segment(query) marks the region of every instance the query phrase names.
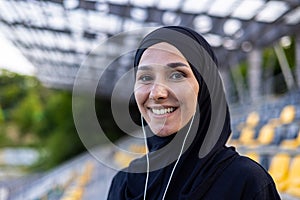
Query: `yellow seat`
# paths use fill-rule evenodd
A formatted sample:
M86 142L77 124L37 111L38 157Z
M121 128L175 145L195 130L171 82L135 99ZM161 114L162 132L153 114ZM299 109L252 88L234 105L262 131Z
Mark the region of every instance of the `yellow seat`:
M291 166L287 183L287 186L286 193L296 196L300 198L300 155L297 155L292 161Z
M114 154L114 159L117 164L121 167L124 168L122 167L127 167L134 158L133 156L127 153L121 152L123 151L119 151Z
M279 153L272 158L270 165L269 170L268 170L270 174L274 180L278 190L281 191L283 191L284 187L283 189L284 184L282 184L283 182L287 180L288 176L289 167L291 158L288 154L284 153Z
M274 139L275 135L275 129L272 125L268 124L267 124L263 126L260 130L257 140L258 144L264 145L268 145L271 144Z
M253 143L253 141L255 134L254 128L257 126L260 120L260 118L259 114L255 111L251 112L250 112L247 117L245 122L241 122L241 123L237 125L236 129L240 132L240 134L239 138L235 139L230 138L227 144L230 145L236 146L243 145L248 145Z
M280 114L280 117L279 117L282 124L288 124L294 121L296 114L296 110L295 106L291 105L286 105L288 106L285 106L282 110Z
M145 145L142 145L132 144L128 147L128 151L121 151L115 152L114 157L114 159L117 164L118 165L123 168L123 167L127 167L130 163L133 160L143 155L147 152Z
M255 132L253 128L248 127L244 127L241 132L239 139L239 142L243 145L248 145L253 144L255 135Z
M245 122L242 122L238 124L236 128L237 128L238 131L242 131L242 129L247 127L250 128L254 128L258 125L260 118L258 113L254 111L250 113L249 113L247 117Z
M132 144L131 146L130 144L129 151L136 153L145 154L147 150L145 146L146 145L142 145Z
M260 120L260 117L258 113L254 111L254 112L249 113L246 120L246 124L248 127L255 128L258 124Z
M253 138L255 137L255 130L251 128L247 127L244 127L241 133L240 139L239 140L242 145L246 145L253 148L257 147L259 145L267 145L271 144L274 139L275 135L275 129L273 125L267 124L260 129L259 134L257 139Z
M289 169L288 178L284 182L280 184L280 187L284 192L294 196L296 196L300 198L300 159L300 155L297 155L292 159L291 164Z

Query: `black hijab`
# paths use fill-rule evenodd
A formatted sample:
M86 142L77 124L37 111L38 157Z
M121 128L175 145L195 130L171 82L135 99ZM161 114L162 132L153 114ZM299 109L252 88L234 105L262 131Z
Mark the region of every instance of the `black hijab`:
M227 141L231 132L229 112L224 93L222 82L217 69L218 63L216 58L210 46L203 37L196 32L186 27L174 26L168 26L157 29L146 36L142 41L139 48L136 53L133 67L137 68L141 57L146 49L155 44L162 42L166 42L174 46L182 53L189 63L199 84L198 104L196 113L193 121L191 121L177 133L166 137L160 137L153 134L148 126L145 128L147 135L147 143L149 151L150 168L149 179L147 189L147 199L161 199L168 183L172 171L181 149L185 136L189 132L186 142L184 146L184 151L178 162L170 182L165 199L200 199L223 171L232 161L237 154L234 149L225 147ZM110 194L114 194L114 199L143 199L146 176L146 156L132 162L130 166L116 176L113 182ZM188 131L190 123L192 123L190 131Z

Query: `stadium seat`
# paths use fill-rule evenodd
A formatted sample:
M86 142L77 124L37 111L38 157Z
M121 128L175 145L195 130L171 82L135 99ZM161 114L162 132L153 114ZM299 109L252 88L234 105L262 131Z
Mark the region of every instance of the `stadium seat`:
M300 162L300 155L298 155L294 157L291 163L291 165L288 178L286 182L285 187L286 188L285 192L289 194L297 197L300 198Z
M123 167L127 167L133 159L132 155L119 151L114 154L114 159L117 165L118 165L123 168Z
M291 105L286 105L288 106L285 106L282 110L280 114L280 120L282 124L288 124L294 121L296 114L296 110L295 106Z
M129 151L136 153L138 153L145 154L146 152L146 150L145 145L132 144L131 146L130 144Z
M259 124L260 118L259 114L258 113L254 111L254 112L249 113L246 120L246 125L249 127L254 128Z
M269 124L265 124L267 125L263 126L259 132L259 134L257 140L257 144L260 145L267 145L271 144L274 140L275 136L275 128L271 125Z
M251 128L255 128L259 122L260 118L259 114L257 112L253 111L254 112L250 112L247 116L246 119L241 121L237 126L237 130L240 131L244 128L246 127Z
M73 185L72 183L68 188L67 187L63 195L60 199L63 200L82 200L86 185L88 184L91 178L94 168L94 164L91 162L86 162L82 172L81 173L76 179Z
M288 174L290 161L291 159L289 155L285 153L278 153L280 154L276 154L272 159L268 170L270 174L273 178L276 184L278 190L281 191L283 190L283 185L285 184L281 184L288 178Z
M114 157L114 159L117 165L118 165L121 167L127 167L130 163L131 161L140 156L146 153L146 149L144 145L131 144L128 148L128 152L124 151L121 151L115 152Z
M275 127L292 123L295 119L296 114L296 110L295 106L291 105L287 105L281 110L279 118L270 118L268 122L268 124L270 124L274 126Z
M257 145L261 143L269 143L273 141L267 141L265 140L268 140L268 137L274 135L267 134L265 133L261 135L259 141L255 139L262 128L263 128L263 133L267 131L264 129L268 129L268 127L264 128L263 127L267 124L264 124L260 119L260 115L258 112L254 111L248 114L246 119L245 122L240 122L237 126L236 132L237 131L241 133L239 134L234 133L234 137L230 138L230 140L228 144L236 146L244 145L243 146L251 145L252 147ZM269 139L270 140L272 140L272 137Z
M238 140L238 144L246 145L250 145L253 144L255 135L255 130L252 128L248 127L244 127L241 132L240 136Z

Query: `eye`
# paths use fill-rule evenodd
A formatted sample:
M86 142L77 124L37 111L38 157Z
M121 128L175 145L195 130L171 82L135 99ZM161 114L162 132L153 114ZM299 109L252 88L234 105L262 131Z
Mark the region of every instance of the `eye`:
M179 80L187 76L182 72L180 72L176 71L178 72L174 72L170 75L170 79L177 80Z
M137 79L143 82L148 82L152 80L153 80L152 76L148 75L142 75Z

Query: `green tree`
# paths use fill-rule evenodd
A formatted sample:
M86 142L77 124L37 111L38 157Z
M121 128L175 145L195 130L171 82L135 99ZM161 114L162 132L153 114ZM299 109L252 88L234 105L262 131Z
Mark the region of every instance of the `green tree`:
M24 100L20 101L18 106L16 106L12 112L12 120L13 120L17 123L19 128L20 128L21 134L24 134L31 131L34 131L35 128L41 121L43 113L43 104L42 104L40 96L35 92L30 92L22 99Z
M54 90L52 95L50 95L48 100L44 108L44 112L42 120L38 125L36 130L38 135L42 138L46 138L45 142L46 148L48 152L49 158L47 158L47 163L44 164L48 168L54 167L56 165L84 151L85 149L78 135L74 124L72 112L72 96L70 92Z

